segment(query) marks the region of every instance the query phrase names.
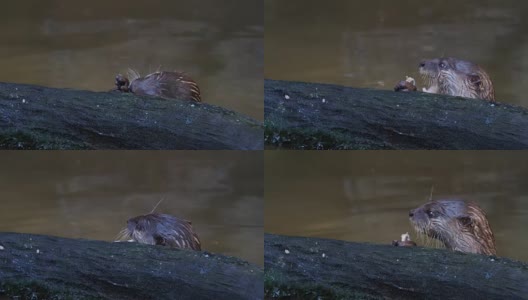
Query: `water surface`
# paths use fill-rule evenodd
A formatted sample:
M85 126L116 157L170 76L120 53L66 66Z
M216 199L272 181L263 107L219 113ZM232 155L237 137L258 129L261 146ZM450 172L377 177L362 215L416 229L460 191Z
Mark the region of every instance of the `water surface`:
M0 157L0 197L2 205L0 212L0 231L54 235L64 237L112 241L126 224L127 219L150 212L159 200L163 199L156 211L191 220L194 228L201 240L203 250L238 257L260 265L263 264L263 160L260 152L212 151L130 151L126 152L100 151L72 151L8 152L4 151Z
M106 91L114 87L114 78L117 73L124 73L130 67L145 75L157 69L184 71L196 80L201 88L203 101L231 109L263 120L263 79L263 2L258 0L227 0L222 2L211 0L181 1L160 0L148 1L129 0L125 1L82 0L62 1L27 0L6 3L0 13L0 81L35 84L54 87Z
M528 261L528 186L525 181L528 176L528 158L524 152L492 151L351 151L345 152L279 151L268 151L265 155L265 231L278 234L319 237L361 242L388 244L407 231L421 245L425 244L416 235L408 220L408 211L428 201L433 186L433 198L460 198L477 202L487 214L490 225L494 231L498 255ZM429 242L427 246L436 246Z
M308 0L265 0L265 50L265 78L299 81L330 83L356 87L391 89L407 75L418 79L418 62L424 58L451 56L472 61L484 67L492 77L498 100L528 107L528 99L525 88L528 84L528 1L502 0L432 0L428 1L412 0L400 1L386 0L362 1L334 0L330 1ZM424 85L418 80L419 87Z

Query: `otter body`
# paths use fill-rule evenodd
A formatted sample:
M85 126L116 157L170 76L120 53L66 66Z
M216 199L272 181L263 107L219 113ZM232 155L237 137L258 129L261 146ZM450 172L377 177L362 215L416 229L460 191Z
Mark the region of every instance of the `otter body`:
M188 99L199 102L201 101L200 89L194 80L185 74L179 72L157 71L142 78L136 71L130 71L129 74L130 80L126 77L120 74L116 75L116 84L117 90L124 92L131 92L135 94L160 97L166 99Z
M417 232L422 233L428 236L439 240L444 243L447 249L469 253L474 253L490 255L495 255L496 251L494 237L483 210L474 203L456 199L457 200L437 200L429 202L409 212L410 220Z
M169 246L175 248L201 250L201 244L199 239L192 227L191 222L177 218L173 216L166 214L151 213L146 215L139 216L132 218L127 221L127 226L120 234L120 240L130 240L144 244Z
M450 57L446 58L438 58L422 61L419 66L419 72L429 86L428 88L422 88L424 92L441 94L471 98L483 99L491 102L495 102L495 94L492 82L489 76L484 69L473 63L455 58Z

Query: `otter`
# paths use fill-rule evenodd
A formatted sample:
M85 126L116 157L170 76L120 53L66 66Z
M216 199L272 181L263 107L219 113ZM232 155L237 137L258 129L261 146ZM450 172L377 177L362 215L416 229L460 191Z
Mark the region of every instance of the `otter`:
M469 253L474 253L490 255L496 255L496 251L493 233L489 225L484 211L474 202L468 202L457 199L451 200L435 200L427 203L409 212L409 218L416 231L443 242L447 249Z
M424 92L441 94L471 98L483 99L491 102L495 102L495 94L492 82L489 76L484 69L473 63L451 57L445 58L438 58L422 61L419 65L419 71L423 78L429 86L428 88L422 88Z
M179 99L189 99L197 102L201 101L200 89L195 81L184 73L165 71L157 71L142 78L137 71L129 70L129 75L130 79L120 74L117 75L115 79L116 90L123 92L131 92L138 95L154 96L166 99L176 98Z
M127 227L121 231L117 240L120 241L127 240L137 242L144 244L168 246L174 248L197 250L201 250L201 243L197 235L193 230L192 225L190 221L183 220L167 214L152 213L131 218L127 222Z

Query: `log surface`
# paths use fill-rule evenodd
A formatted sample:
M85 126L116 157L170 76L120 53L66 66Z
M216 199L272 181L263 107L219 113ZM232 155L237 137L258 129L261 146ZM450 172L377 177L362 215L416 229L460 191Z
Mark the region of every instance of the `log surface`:
M528 109L501 103L493 105L486 101L478 99L470 99L418 92L397 92L383 90L361 89L325 84L265 80L265 141L267 146L291 149L464 149L468 150L487 149L528 149Z
M96 92L42 87L38 86L8 83L0 83L0 149L199 149L210 150L223 149L253 150L263 149L263 128L262 123L237 113L216 106L179 99L165 99L137 96L129 93L111 92Z
M343 241L314 238L291 237L265 234L265 299L466 299L528 299L528 264L508 259L456 252L443 249L412 248L347 242Z
M241 299L263 299L263 272L260 268L235 258L198 251L170 249L166 247L145 245L134 243L115 243L99 241L79 240L39 235L8 233L0 233L0 299L4 295L21 299Z

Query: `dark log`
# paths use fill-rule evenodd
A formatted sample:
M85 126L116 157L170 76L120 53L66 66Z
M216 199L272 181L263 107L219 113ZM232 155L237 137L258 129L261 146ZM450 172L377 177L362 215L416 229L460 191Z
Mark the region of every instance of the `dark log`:
M391 91L353 88L334 85L265 80L265 145L291 149L472 149L528 149L528 109L502 103L495 105L483 100L454 97L416 92L395 92Z
M198 251L172 249L167 247L146 245L134 243L115 243L99 241L80 240L38 235L7 233L0 233L0 299L4 295L17 299L245 299L263 299L263 272L260 268L235 258Z
M237 113L216 106L184 100L173 99L167 100L151 97L142 97L127 93L113 92L97 92L49 88L31 85L0 83L0 149L228 149L251 150L263 149L263 128L262 123Z
M290 237L265 234L265 299L466 299L528 299L528 264L502 258L456 252L444 249L435 249L415 247L396 247L388 245L378 245L314 238Z

